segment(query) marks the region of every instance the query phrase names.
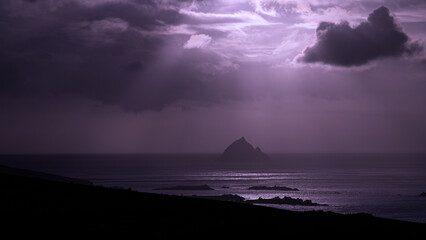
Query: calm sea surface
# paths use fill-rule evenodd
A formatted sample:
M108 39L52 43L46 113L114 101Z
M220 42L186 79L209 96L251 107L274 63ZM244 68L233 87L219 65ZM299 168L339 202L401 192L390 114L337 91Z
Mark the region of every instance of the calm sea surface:
M328 205L328 206L308 206L268 205L272 207L299 211L320 210L342 213L368 213L381 217L426 223L426 198L418 195L426 191L426 155L404 154L285 154L271 155L271 162L254 164L224 163L215 161L219 154L143 154L141 155L43 155L21 156L0 156L0 164L77 178L87 179L95 184L111 187L128 188L139 191L181 195L210 195L237 194L247 199L268 198L289 196ZM197 185L209 185L214 191L184 191L154 190L152 189L177 186L194 186ZM248 190L249 186L283 186L300 189L298 191L264 191Z

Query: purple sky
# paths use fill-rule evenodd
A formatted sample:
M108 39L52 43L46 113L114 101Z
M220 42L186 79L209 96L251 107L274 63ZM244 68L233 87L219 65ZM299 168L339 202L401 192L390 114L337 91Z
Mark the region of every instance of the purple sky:
M254 145L269 153L300 152L426 152L426 49L426 0L363 0L353 1L331 0L157 0L1 0L0 5L0 154L27 153L68 153L221 152L233 141L243 136Z

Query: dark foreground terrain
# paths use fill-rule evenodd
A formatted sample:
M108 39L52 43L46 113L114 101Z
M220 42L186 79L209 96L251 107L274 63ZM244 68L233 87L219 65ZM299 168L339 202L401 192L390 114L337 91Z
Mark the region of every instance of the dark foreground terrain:
M293 212L241 203L237 203L214 200L144 193L127 190L120 190L80 184L54 181L22 176L0 173L0 210L2 234L11 234L16 238L21 236L42 237L66 238L111 237L142 239L156 239L160 238L173 239L181 238L214 239L271 239L284 239L290 237L306 238L310 236L332 238L369 237L403 237L403 239L424 239L426 231L426 224L414 223L377 218L367 214L345 215L327 212Z

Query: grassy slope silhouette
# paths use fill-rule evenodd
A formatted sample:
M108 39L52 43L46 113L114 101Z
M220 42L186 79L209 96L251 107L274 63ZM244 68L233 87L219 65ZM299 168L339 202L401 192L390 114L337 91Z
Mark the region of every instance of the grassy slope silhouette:
M303 237L310 236L321 237L363 237L367 236L388 237L421 238L426 232L426 224L415 223L379 218L366 214L344 215L335 213L318 211L304 212L294 212L247 204L196 198L145 193L72 183L59 182L31 177L18 176L0 173L0 210L2 231L17 236L28 235L32 236L75 237L89 236L104 237L130 237L135 236L139 238L156 239L176 237L210 239L235 238L285 238L291 236Z

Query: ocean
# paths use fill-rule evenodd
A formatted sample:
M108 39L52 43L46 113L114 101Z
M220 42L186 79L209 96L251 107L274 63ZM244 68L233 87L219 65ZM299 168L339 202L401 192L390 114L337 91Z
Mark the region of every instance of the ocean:
M421 192L426 192L426 154L271 154L271 161L253 164L239 163L227 163L215 161L219 154L157 154L111 155L0 155L0 164L8 166L38 171L75 178L85 179L102 186L135 190L145 192L191 196L217 196L225 194L235 194L248 199L287 197L298 198L325 205L323 206L282 205L270 204L265 206L297 211L321 210L347 214L366 213L379 217L426 223L426 197L420 197ZM210 191L196 190L154 190L161 188L168 188L176 186L198 186L207 185L215 190ZM299 191L256 190L248 190L253 186L282 186L299 189Z

